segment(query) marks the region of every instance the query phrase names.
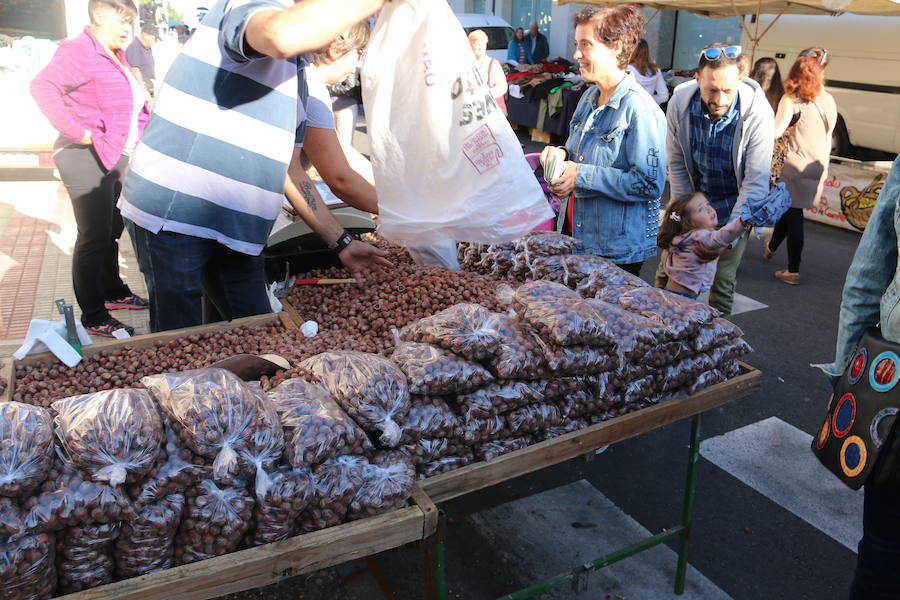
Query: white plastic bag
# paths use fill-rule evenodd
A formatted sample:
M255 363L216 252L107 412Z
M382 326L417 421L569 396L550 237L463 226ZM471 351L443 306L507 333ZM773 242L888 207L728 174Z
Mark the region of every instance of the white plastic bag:
M373 168L379 196L380 232L387 238L422 246L445 240L462 240L490 243L514 240L554 215L524 157L521 146L480 75L466 35L447 3L430 0L406 0L387 3L380 12L361 72Z

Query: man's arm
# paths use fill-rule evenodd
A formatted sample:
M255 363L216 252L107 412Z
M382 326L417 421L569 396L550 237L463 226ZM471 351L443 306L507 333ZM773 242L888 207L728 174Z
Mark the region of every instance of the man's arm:
M764 198L768 193L774 143L774 114L763 93L759 91L754 94L751 112L744 121L742 141L743 147L743 176L738 194L738 199L731 213L731 219L738 218L742 206L750 198Z
M666 146L667 166L672 198L687 194L695 191L688 170L685 155L685 151L678 138L680 129L689 125L680 121L677 113L678 99L678 90L673 93L671 100L668 105L666 114L667 122ZM690 118L686 113L684 119Z
M328 44L341 32L376 12L383 4L385 0L304 0L288 8L282 9L262 10L252 15L244 31L245 42L256 52L278 59L285 59L322 48Z
M317 192L313 183L305 173L300 163L300 149L296 148L284 182L284 192L289 202L298 214L326 244L332 245L343 235L344 230L331 213ZM340 260L355 278L360 279L368 271L378 271L394 266L386 258L387 252L355 239L337 255Z
M376 189L350 166L336 134L335 130L312 127L308 127L303 144L303 150L324 181L336 196L355 208L371 213L378 213Z

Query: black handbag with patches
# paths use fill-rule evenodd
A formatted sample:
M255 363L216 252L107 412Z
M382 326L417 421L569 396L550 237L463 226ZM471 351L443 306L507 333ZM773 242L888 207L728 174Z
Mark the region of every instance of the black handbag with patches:
M881 336L878 328L871 328L865 332L851 356L829 402L824 422L812 442L812 451L825 466L849 487L856 490L866 484L882 486L900 484L900 438L897 434L897 416L900 411L900 344L889 342Z

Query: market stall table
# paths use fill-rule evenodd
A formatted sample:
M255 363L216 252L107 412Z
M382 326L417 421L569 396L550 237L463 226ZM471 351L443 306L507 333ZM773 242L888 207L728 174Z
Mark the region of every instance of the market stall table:
M536 596L570 580L578 580L591 571L605 567L672 539L680 538L674 593L683 594L687 565L687 554L693 516L700 442L699 430L702 413L749 395L760 387L761 371L742 363L740 376L704 389L688 397L677 398L606 421L599 424L530 446L487 462L481 462L425 480L422 487L431 500L438 505L467 494L591 452L601 447L626 440L687 418L692 418L690 445L681 520L678 525L632 545L521 590L503 596L501 600L519 600ZM428 543L432 545L426 572L426 590L430 590L430 598L447 599L444 559L443 523L439 523L436 534Z

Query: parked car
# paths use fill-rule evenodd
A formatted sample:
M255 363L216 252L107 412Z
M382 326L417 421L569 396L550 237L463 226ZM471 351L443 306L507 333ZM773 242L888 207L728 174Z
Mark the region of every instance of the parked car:
M488 35L487 55L501 62L505 62L509 40L513 38L514 30L508 22L497 16L473 13L457 13L457 17L467 35L473 31L480 29Z

